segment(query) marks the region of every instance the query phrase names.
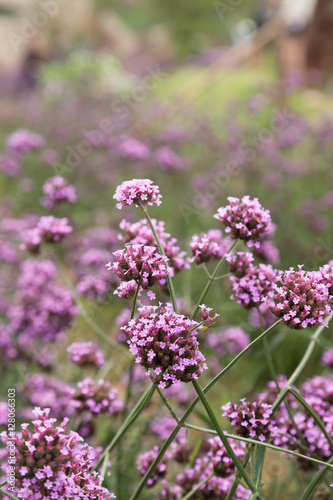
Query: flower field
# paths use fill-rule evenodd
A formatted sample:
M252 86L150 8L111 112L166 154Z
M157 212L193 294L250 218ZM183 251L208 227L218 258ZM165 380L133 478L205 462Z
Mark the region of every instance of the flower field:
M330 98L312 90L304 90L297 72L278 83L269 71L258 76L249 69L221 73L214 83L197 81L191 66L173 70L149 69L144 77L133 76L112 56L95 57L85 53L45 65L36 89L15 94L10 78L0 88L1 141L0 170L1 217L0 228L0 356L1 499L168 500L292 500L328 499L333 497L333 340L332 333L333 267L332 225L333 221L333 106Z

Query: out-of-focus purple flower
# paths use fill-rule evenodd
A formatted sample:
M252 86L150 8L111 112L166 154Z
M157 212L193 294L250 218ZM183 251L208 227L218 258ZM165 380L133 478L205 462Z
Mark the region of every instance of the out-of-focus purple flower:
M329 366L327 367L333 368L333 349L328 349L328 348L323 351L323 352L321 360L321 364L324 366Z
M248 334L240 327L233 326L235 327L230 327L217 333L215 332L209 334L206 341L207 345L222 357L226 356L228 354L236 354L240 352L247 347L250 342L250 338Z
M79 294L91 300L97 299L96 300L101 302L105 299L105 295L110 289L110 284L102 277L97 275L91 274L87 274L82 277L76 286L76 289Z
M127 244L124 249L113 252L118 262L107 264L107 268L115 273L121 280L126 282L134 280L136 283L144 288L148 288L159 282L163 278L169 275L168 258L159 254L156 247L150 247L142 245L133 245Z
M185 316L174 313L170 304L164 306L160 303L159 307L146 307L139 309L140 315L137 320L131 320L123 329L129 336L130 351L136 358L136 362L145 367L153 382L163 389L180 382L188 382L193 379L197 379L207 366L204 362L205 358L199 350L197 338L199 324Z
M49 418L50 409L35 408L34 413L36 419L32 422L34 426L33 432L28 431L29 423L22 424L22 431L20 435L3 437L4 443L14 441L17 452L16 456L15 469L17 496L25 500L33 500L47 498L70 500L74 498L85 500L108 500L116 496L100 485L101 477L97 472L91 473L91 462L94 456L91 447L80 443L84 440L80 435L73 431L66 435L67 418L57 427L55 418Z
M44 140L42 136L25 129L18 129L7 137L6 142L6 146L8 150L13 151L20 154L26 154L32 151L40 149L44 144Z
M91 341L79 341L71 344L67 347L67 351L69 354L71 361L81 366L91 365L99 367L103 365L105 361L105 359L102 351L98 349L97 344Z
M76 411L82 412L86 410L94 414L99 414L114 415L120 413L123 409L124 405L123 401L117 398L117 390L111 388L111 382L100 379L96 384L93 379L89 377L77 383L77 391L72 401L72 407L76 408Z
M263 303L259 305L259 308L261 315L263 323L263 327L266 329L267 328L276 322L276 316L272 313L270 311L269 307L267 303L263 302ZM249 319L249 323L257 328L261 328L260 316L259 318L258 308L253 308L250 312Z
M162 416L162 417L154 419L151 423L149 427L151 431L157 435L163 441L167 439L176 426L177 424L176 420L170 416ZM186 433L186 428L181 428L176 438L185 437Z
M44 196L41 200L43 206L48 209L52 209L60 203L67 201L73 204L77 199L75 187L69 184L67 179L63 177L58 175L51 178L47 180L43 186L43 190Z
M275 265L279 263L280 261L280 253L278 249L272 241L266 239L266 240L262 241L259 248L255 249L255 254L260 258L265 261Z
M120 202L116 204L116 208L121 209L126 206L134 204L137 206L153 205L154 204L160 205L162 196L159 192L159 187L153 185L153 181L146 179L133 179L130 181L124 181L121 185L117 187L115 195L112 197Z
M262 207L257 198L251 200L249 196L244 196L241 200L237 198L229 197L228 200L230 204L224 207L219 208L217 214L213 216L223 223L226 228L225 231L229 234L232 239L242 239L247 246L259 248L260 246L260 242L267 234L269 230L271 222L270 212Z
M12 153L9 154L0 156L0 170L10 177L15 177L20 173L22 165L21 166L22 159L19 155Z
M289 328L296 329L303 329L311 326L315 326L325 324L325 318L332 313L330 302L332 298L320 272L306 272L302 270L302 266L298 266L300 270L296 271L292 268L284 273L279 280L282 285L274 284L274 293L267 297L267 303L271 311L276 317L281 319Z
M260 402L246 402L245 398L240 400L242 404L238 405L230 402L222 406L223 412L222 416L227 418L235 428L237 435L248 437L262 441L268 439L277 432L275 422L270 418L272 413L271 406L265 403Z
M56 162L58 162L60 157L59 153L55 150L51 149L47 149L43 152L42 156L42 160L46 165L50 165L51 166Z
M120 144L120 153L124 158L128 158L134 160L145 160L149 158L150 154L149 148L145 144L138 140L133 138L127 138Z
M176 154L170 147L164 146L159 149L156 153L157 162L163 169L169 171L176 170L180 170L184 168L184 163L181 157Z
M156 458L158 454L159 450L159 446L154 446L153 449L139 455L136 464L140 475L144 476L148 470L150 466ZM167 469L167 461L166 463L167 458L163 457L159 463L157 467L150 478L149 478L147 482L147 486L152 487L159 479L164 477L166 473Z
M267 297L273 294L273 288L279 276L279 271L273 269L271 265L259 264L259 266L251 265L248 269L247 273L243 278L238 278L235 276L231 276L230 279L232 286L233 293L230 298L234 300L243 307L248 310L254 307L258 307L265 299Z
M41 242L52 243L60 242L64 237L72 233L73 229L68 223L68 218L56 218L53 216L42 216L39 221L36 228L26 231L24 235L24 242L20 248L31 252L32 253L38 253L39 251Z

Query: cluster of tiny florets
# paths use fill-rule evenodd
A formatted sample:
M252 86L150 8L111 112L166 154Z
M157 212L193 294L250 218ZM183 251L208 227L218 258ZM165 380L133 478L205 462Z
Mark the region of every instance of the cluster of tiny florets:
M145 289L152 287L154 285L169 274L168 262L168 258L159 254L156 247L151 247L138 244L134 245L127 244L125 248L114 252L117 262L107 264L107 268L115 273L122 281L129 282L135 281L135 283Z
M140 315L137 320L131 320L123 329L129 336L129 342L130 352L136 356L136 362L145 367L153 382L163 389L181 381L188 382L199 377L203 370L207 368L204 357L199 350L197 337L199 324L183 315L174 313L170 305L162 306L160 303L159 307L148 307L139 309Z
M219 332L213 332L208 335L206 341L207 345L212 349L219 355L223 357L230 353L232 354L236 354L240 352L248 346L250 342L250 337L241 327L233 326L223 330Z
M206 233L200 236L198 235L194 235L191 240L190 247L193 255L194 261L196 265L200 265L204 263L207 263L214 259L223 257L231 245L231 241L229 237L223 239L222 231L218 230L211 230Z
M79 341L73 343L67 347L67 352L69 353L71 361L81 366L93 365L99 367L103 365L105 361L103 353L94 342L90 341Z
M69 184L67 179L61 176L54 176L46 181L43 186L43 190L44 196L41 201L43 206L48 209L52 209L59 204L67 201L73 204L77 199L75 187Z
M115 195L112 197L120 202L116 204L116 208L121 209L126 206L134 204L137 206L153 205L154 204L160 205L162 196L159 192L159 187L153 185L153 181L146 179L135 179L123 182L121 185L117 187Z
M15 471L17 494L18 498L29 500L43 499L48 500L71 500L75 499L90 500L106 500L116 497L105 488L101 486L101 476L96 472L91 472L92 467L91 463L94 456L92 448L81 443L83 439L80 435L72 431L67 436L66 432L67 418L56 428L56 419L49 417L49 409L41 410L35 407L34 414L36 419L32 423L34 427L33 433L28 430L29 424L22 424L22 435L17 434L14 439L16 451L16 458ZM8 446L12 441L3 436Z
M159 448L158 446L154 446L151 450L139 455L136 464L140 475L144 476L148 470L150 466L156 458L158 456ZM162 460L161 460L153 473L147 481L147 486L153 487L158 480L166 475L167 470L167 466L166 457L164 456Z
M232 284L232 289L233 293L230 297L243 307L248 310L252 309L254 307L258 307L266 298L272 294L274 285L276 282L279 275L279 271L275 270L271 265L259 264L259 266L250 265L245 276L238 278L235 276L231 276L230 280Z
M252 263L254 261L254 257L252 253L248 252L238 252L235 254L231 254L226 257L227 262L229 263L229 270L235 277L239 279L244 277L253 266Z
M117 390L112 388L110 382L102 379L95 383L93 379L89 377L77 383L77 391L73 399L72 405L80 412L86 410L94 414L101 414L113 415L119 413L123 410L123 401L117 398Z
M271 418L272 411L270 405L260 402L246 402L245 398L243 398L240 405L235 404L230 402L221 407L225 412L221 415L227 418L235 428L237 435L249 438L248 437L262 441L269 439L271 435L276 433L276 429L275 422Z
M21 248L22 249L30 251L32 253L38 253L40 249L40 245L42 242L49 243L54 243L59 242L66 236L72 233L73 229L68 223L68 218L57 218L53 216L42 216L40 219L36 227L30 230L25 233L25 240Z
M223 223L226 228L225 230L232 239L241 239L249 247L260 247L260 241L269 233L271 221L270 212L262 207L257 198L251 200L249 196L245 196L240 200L239 198L229 197L228 200L230 204L224 207L219 208L217 213L214 217Z
M330 302L332 298L329 291L330 289L326 282L323 281L321 273L317 272L305 272L300 265L298 272L292 268L284 273L280 279L281 285L275 284L273 294L267 298L267 303L272 313L278 318L282 319L285 324L290 328L295 329L302 329L313 326L324 324L325 318L332 313Z
M42 136L25 129L18 129L7 137L6 141L6 145L8 150L21 154L26 154L32 151L40 149L44 144L44 140Z

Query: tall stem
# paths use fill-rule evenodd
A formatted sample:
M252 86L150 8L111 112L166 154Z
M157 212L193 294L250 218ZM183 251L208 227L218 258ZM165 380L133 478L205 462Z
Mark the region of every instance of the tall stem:
M239 239L236 239L231 246L224 256L221 258L213 272L214 273L210 276L206 285L202 292L200 297L191 316L191 319L193 319L197 313L200 305L202 304L205 298L221 267L225 261L227 256L233 249L237 243Z
M146 207L140 206L142 207L140 207L147 221L156 241L159 251L161 255L165 256L165 253L159 237L153 224ZM169 289L171 299L174 311L178 314L178 309L176 300L176 296L171 276L169 273L166 277Z

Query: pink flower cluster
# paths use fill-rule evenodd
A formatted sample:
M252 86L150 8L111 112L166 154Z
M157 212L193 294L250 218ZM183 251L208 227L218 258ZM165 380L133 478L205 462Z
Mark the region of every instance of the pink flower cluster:
M32 151L40 149L44 144L44 140L42 136L25 129L18 129L7 137L6 144L8 150L21 154L26 154Z
M129 137L124 139L120 146L120 153L124 158L128 158L134 160L144 160L150 157L150 153L149 149L145 144L138 140L134 138Z
M249 247L260 247L260 241L265 238L270 231L271 219L270 212L262 207L257 198L251 200L249 196L245 196L240 200L239 198L229 197L228 200L230 204L224 207L219 208L217 214L213 216L225 225L225 231L229 234L232 239L241 239Z
M214 350L218 355L223 357L230 353L232 354L236 354L240 352L247 347L250 342L250 337L241 327L233 326L223 330L219 332L213 332L208 335L206 342L207 346Z
M237 435L245 437L248 437L262 441L270 438L271 436L276 434L277 430L275 423L271 418L272 411L270 405L260 402L246 402L245 397L239 401L243 404L239 405L229 402L222 406L223 414L221 415L227 418L235 428Z
M313 326L324 324L326 317L332 314L330 303L332 299L332 295L330 295L330 285L320 272L307 272L302 270L302 266L298 266L300 270L296 271L292 268L285 272L279 281L282 285L274 284L274 293L267 297L267 303L271 311L277 318L281 318L286 325L290 328L298 330Z
M101 414L114 415L120 413L123 409L123 401L116 398L117 390L111 388L111 382L100 379L96 384L93 379L89 377L87 377L77 384L77 391L72 401L72 405L78 412L88 411L94 414Z
M138 285L145 289L150 288L151 287L169 274L169 269L167 264L168 258L159 254L156 247L151 247L138 244L133 245L127 244L124 249L113 252L118 262L107 264L107 268L112 271L123 281L130 282L134 280Z
M136 464L138 470L140 475L143 477L148 470L150 466L156 458L158 454L159 450L159 446L154 446L152 449L146 452L139 455ZM147 482L147 486L152 487L158 480L166 475L167 469L167 465L166 458L165 455L159 463L154 472L150 477Z
M247 275L248 271L253 267L252 262L254 261L254 257L252 253L248 252L238 252L235 254L232 253L228 255L226 259L229 264L229 271L238 279L242 278Z
M39 221L36 228L30 230L25 233L25 240L21 247L21 249L29 251L32 253L38 253L40 249L40 245L42 242L49 243L54 243L59 242L66 236L72 233L73 229L68 223L68 218L57 218L53 216L42 216Z
M140 315L137 320L131 320L123 329L129 336L130 352L137 358L136 362L145 367L153 382L163 389L180 382L188 382L193 379L197 379L207 366L204 362L205 358L199 350L197 337L200 324L182 315L174 313L170 304L165 306L161 304L157 307L146 307L139 309Z
M57 420L49 417L50 409L35 408L34 413L36 419L32 422L34 426L33 432L28 431L29 423L22 424L22 433L14 438L17 453L16 457L15 472L17 492L18 497L25 500L43 499L48 500L70 500L74 499L91 500L108 500L116 497L100 484L102 478L97 472L91 473L91 462L94 457L93 449L87 445L81 444L83 438L75 432L71 431L70 435L66 434L67 418L59 426L55 426ZM4 442L9 440L3 435Z
M76 202L77 198L75 187L69 184L67 179L63 177L58 175L51 178L47 180L43 186L43 190L44 196L41 201L43 206L48 209L52 209L60 203L67 201L71 203Z
M113 198L120 202L116 204L116 208L121 209L126 206L134 204L137 206L153 205L154 204L160 205L162 196L159 192L159 187L153 185L153 181L146 179L134 179L130 181L124 181L121 185L117 187L115 194Z
M195 265L200 265L204 263L207 263L214 259L218 259L223 257L231 246L231 241L229 237L223 238L222 231L214 229L207 232L207 233L200 236L196 235L193 236L191 241L190 246L194 259Z
M93 365L99 367L103 365L105 361L103 353L100 349L99 351L97 344L91 341L79 341L73 343L67 347L67 352L69 353L71 361L81 366Z

